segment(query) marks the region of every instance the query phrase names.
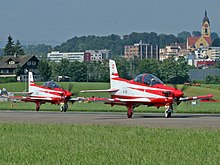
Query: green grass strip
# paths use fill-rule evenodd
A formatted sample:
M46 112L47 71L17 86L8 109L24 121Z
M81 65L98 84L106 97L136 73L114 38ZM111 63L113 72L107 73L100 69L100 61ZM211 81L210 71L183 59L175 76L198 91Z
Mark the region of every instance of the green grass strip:
M118 164L123 165L136 164L193 164L219 164L220 160L220 129L186 129L156 128L113 126L85 125L74 125L38 124L0 123L0 160L1 164L79 164L85 165L98 164Z

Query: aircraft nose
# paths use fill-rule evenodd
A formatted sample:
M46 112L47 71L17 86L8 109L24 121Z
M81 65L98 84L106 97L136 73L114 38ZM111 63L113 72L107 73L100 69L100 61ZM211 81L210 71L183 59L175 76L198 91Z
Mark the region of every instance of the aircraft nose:
M71 97L72 95L72 93L70 92L66 92L66 97Z
M180 90L176 90L174 95L176 95L174 96L178 98L183 96L183 92Z

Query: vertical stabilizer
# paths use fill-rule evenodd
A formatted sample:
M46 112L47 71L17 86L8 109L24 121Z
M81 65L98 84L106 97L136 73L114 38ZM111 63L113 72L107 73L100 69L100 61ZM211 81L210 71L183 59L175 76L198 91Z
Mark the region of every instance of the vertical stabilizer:
M120 78L119 77L117 69L116 64L114 60L109 60L110 74L110 81L111 89L117 88L117 85L114 79L116 78Z
M33 91L32 88L33 83L34 85L33 73L32 72L28 72L28 92L32 92Z

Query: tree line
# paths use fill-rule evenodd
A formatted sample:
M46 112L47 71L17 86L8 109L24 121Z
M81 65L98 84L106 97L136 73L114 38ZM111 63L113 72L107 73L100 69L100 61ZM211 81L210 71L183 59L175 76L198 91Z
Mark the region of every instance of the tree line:
M128 61L120 56L123 51L123 45L128 45L136 43L141 40L146 43L152 44L154 45L159 43L161 47L175 42L184 43L187 35L190 33L184 31L184 32L179 33L177 37L173 35L167 35L163 34L157 35L157 33L134 33L125 36L121 39L118 35L112 35L104 37L89 36L87 37L75 37L62 44L54 48L62 52L78 51L82 51L92 49L108 49L112 50L113 57L116 61L118 68L119 74L122 78L131 79L135 76L140 73L151 73L155 75L159 78L166 83L182 83L188 81L188 71L189 67L183 57L180 57L177 61L172 57L165 60L161 62L155 59L145 59L141 60L137 58ZM64 58L60 63L55 63L47 61L46 59L42 59L38 65L39 74L42 75L44 81L51 79L57 80L57 76L69 76L71 79L71 81L82 82L109 82L109 73L108 60L104 60L103 62L70 62ZM4 55L23 55L25 54L18 39L15 44L11 36L8 36L8 42L4 49ZM42 45L38 45L42 51L51 50L53 47ZM31 46L32 51L33 53L36 47ZM196 31L192 35L199 35ZM216 34L216 39L219 39ZM217 63L217 67L220 65Z
M154 32L146 33L148 32L140 33L134 32L128 35L124 35L122 38L118 35L112 34L113 35L98 37L100 36L89 36L75 37L66 41L59 46L54 47L54 50L65 52L92 50L108 49L112 51L112 54L117 56L119 55L123 55L125 45L132 45L135 43L139 43L141 40L144 44L145 43L153 45L157 45L161 48L163 48L168 45L174 44L175 43L179 43L186 44L187 38L191 36L193 36L197 37L201 36L201 32L197 31L193 31L192 33L185 31L178 33L178 35L176 36L172 34L166 35L168 34L158 34ZM218 33L212 32L211 35L214 45L212 46L220 46Z
M134 32L130 34L126 35L122 37L118 35L113 34L108 36L96 36L92 35L90 36L74 37L70 39L58 46L53 47L50 45L41 44L35 45L21 46L19 39L15 44L11 36L8 37L8 41L4 49L0 49L0 55L12 55L17 54L24 55L22 54L35 55L46 57L47 53L53 51L53 50L63 52L85 51L86 50L96 50L107 49L111 50L113 56L118 56L123 55L124 51L124 45L132 45L135 43L139 43L141 39L142 42L147 44L158 45L161 49L168 45L176 43L180 43L185 44L188 37L193 36L197 37L201 36L201 32L197 31L193 31L192 33L186 31L182 31L176 35L170 34L158 34L154 32L146 32L142 33ZM217 33L213 32L212 31L211 36L213 42L213 46L220 46L220 39Z
M186 62L184 57L182 57L177 60L173 57L166 59L162 62L155 59L144 59L140 60L137 58L128 61L124 58L120 57L116 57L115 59L120 77L127 79L131 79L139 74L144 73L150 73L155 75L160 78L163 82L168 83L183 83L189 80L188 69L189 67ZM109 67L108 60L104 60L103 62L70 62L64 58L60 63L49 62L46 60L41 60L38 65L39 74L43 77L44 81L51 80L49 79L57 80L57 76L69 76L71 79L71 81L80 82L109 82Z

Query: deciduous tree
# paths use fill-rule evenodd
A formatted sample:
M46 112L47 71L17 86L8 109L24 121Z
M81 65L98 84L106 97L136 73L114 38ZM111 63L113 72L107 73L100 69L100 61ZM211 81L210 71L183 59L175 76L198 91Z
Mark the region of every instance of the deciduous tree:
M190 32L184 31L181 32L177 34L179 35L177 37L179 38L183 38L184 42L186 42L187 38L191 36Z
M50 79L52 75L52 71L49 63L47 60L40 60L38 64L38 72L42 77L44 82L45 81L46 81Z

